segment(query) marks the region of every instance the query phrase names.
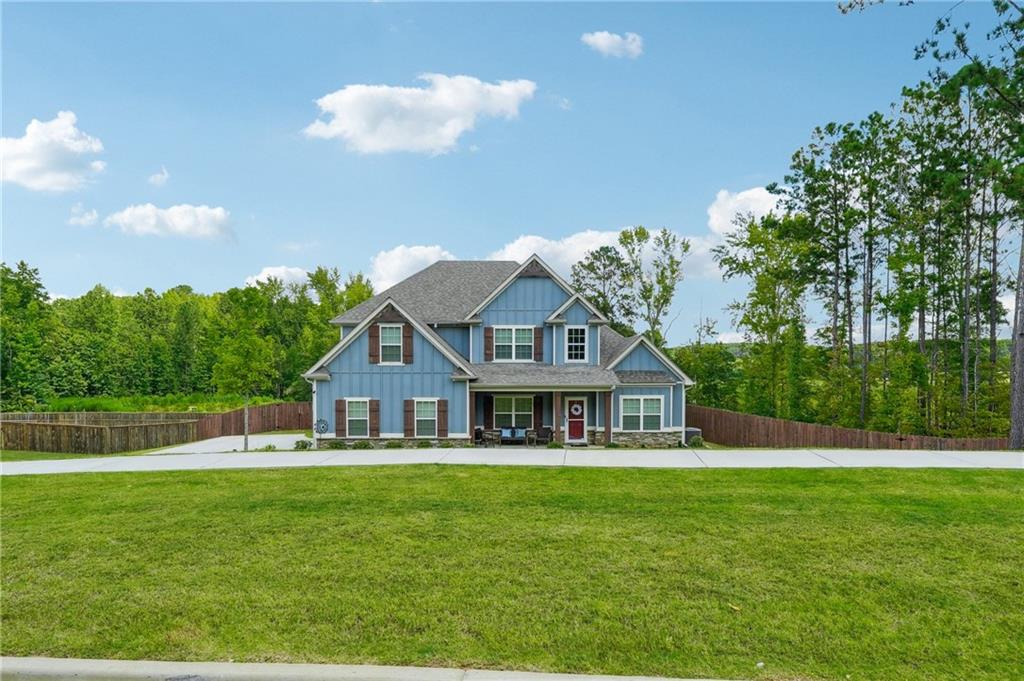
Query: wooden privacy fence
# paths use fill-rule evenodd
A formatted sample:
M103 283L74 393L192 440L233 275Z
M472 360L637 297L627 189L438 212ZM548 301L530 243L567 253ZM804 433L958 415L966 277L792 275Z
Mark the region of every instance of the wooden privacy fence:
M225 435L241 435L244 431L244 409L238 409L220 414L144 412L45 412L0 414L0 446L8 449L71 453L103 454L165 447ZM255 433L279 430L303 430L311 428L311 403L280 403L249 408L249 432Z
M889 433L807 423L741 413L695 405L686 405L686 426L700 428L706 441L729 446L760 447L819 447L942 450L999 450L1008 448L1008 438L947 438Z

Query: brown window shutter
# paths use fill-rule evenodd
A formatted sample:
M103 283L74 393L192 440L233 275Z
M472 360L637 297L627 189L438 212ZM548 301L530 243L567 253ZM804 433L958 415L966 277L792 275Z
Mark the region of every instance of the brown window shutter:
M415 431L414 400L408 399L404 401L404 436L409 438L414 437Z
M535 395L533 405L533 429L540 429L543 425L543 395Z
M437 403L437 436L441 438L448 438L448 400L444 399L439 399Z
M379 326L375 323L370 325L368 332L368 342L369 346L368 353L368 359L370 364L379 364L380 360L380 331Z
M484 328L484 362L492 362L494 358L494 328L489 326Z
M337 437L346 437L347 430L346 411L346 403L344 399L337 399L335 402L335 413L336 429L335 433Z
M380 438L380 400L372 399L368 401L369 438Z
M403 326L403 364L413 364L413 328L411 324L405 323Z
M603 417L605 438L606 442L612 442L612 393L607 391L604 395L604 413Z
M533 358L535 362L543 362L543 351L544 327L534 327Z
M483 397L484 423L484 428L489 430L493 428L494 406L493 401L493 395L489 394L485 394Z

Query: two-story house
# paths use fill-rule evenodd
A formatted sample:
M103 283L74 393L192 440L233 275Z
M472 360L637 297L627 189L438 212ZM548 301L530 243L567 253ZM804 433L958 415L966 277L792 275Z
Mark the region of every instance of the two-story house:
M555 440L569 444L600 444L613 441L626 445L673 445L681 442L684 428L686 389L693 381L644 336L624 337L610 328L605 317L535 254L523 263L503 261L439 261L332 320L340 329L340 341L303 376L312 383L315 438L470 440L478 430L501 428L551 429Z

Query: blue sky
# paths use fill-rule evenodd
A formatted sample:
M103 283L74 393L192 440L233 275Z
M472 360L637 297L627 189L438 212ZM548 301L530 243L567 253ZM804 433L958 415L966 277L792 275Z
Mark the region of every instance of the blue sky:
M894 101L903 85L922 79L930 63L913 61L913 49L950 5L885 6L843 17L832 4L292 4L3 4L3 134L6 143L2 215L4 261L25 260L39 269L51 294L79 295L98 283L125 293L186 283L201 291L223 290L274 266L287 277L320 264L369 273L382 285L439 257L521 259L534 250L560 268L625 225L665 226L695 240L669 341L690 339L700 310L732 329L724 307L744 290L737 281L723 285L706 253L736 207L764 209L763 185L782 178L790 156L818 123L857 119ZM958 9L962 18L989 16L986 4ZM581 37L606 30L615 36Z

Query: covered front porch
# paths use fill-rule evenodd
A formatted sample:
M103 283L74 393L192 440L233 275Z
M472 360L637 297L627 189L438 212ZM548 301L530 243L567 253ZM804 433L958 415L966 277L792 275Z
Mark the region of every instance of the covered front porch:
M602 445L611 441L612 425L612 389L572 389L549 390L518 388L501 388L475 389L471 386L471 398L469 402L469 419L476 444L544 445L552 441L568 445Z

